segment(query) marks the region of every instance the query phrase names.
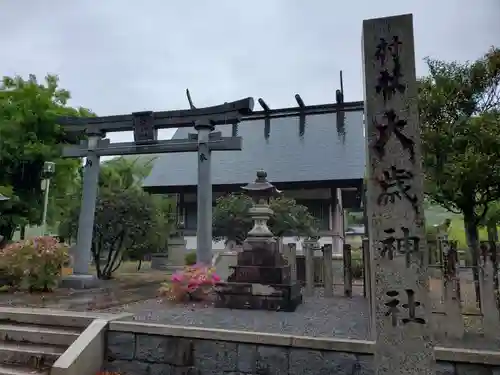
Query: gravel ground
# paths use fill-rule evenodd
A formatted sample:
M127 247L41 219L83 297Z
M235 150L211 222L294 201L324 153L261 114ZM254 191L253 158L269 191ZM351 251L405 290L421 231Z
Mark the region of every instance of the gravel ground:
M255 310L236 310L208 307L177 305L172 305L157 299L149 300L106 310L110 312L129 312L135 315L127 320L145 321L156 321L164 324L181 325L259 332L277 333L321 337L333 337L363 339L368 338L368 305L367 300L357 295L351 299L343 297L323 298L321 290L317 290L315 297L306 297L302 303L295 312L279 312Z
M340 288L335 290L337 297L329 298L324 298L321 289L317 288L315 296L311 297L304 297L304 301L293 313L256 310L238 310L224 309L201 305L175 305L161 299L152 299L99 311L116 313L121 312L128 312L134 315L126 320L157 322L164 324L259 332L289 334L300 336L346 338L368 340L369 309L368 300L359 295L349 298L339 296L342 292ZM452 341L447 339L435 337L435 343L440 346L489 350L496 350L500 345L500 340L489 340L481 335L470 332L461 340Z

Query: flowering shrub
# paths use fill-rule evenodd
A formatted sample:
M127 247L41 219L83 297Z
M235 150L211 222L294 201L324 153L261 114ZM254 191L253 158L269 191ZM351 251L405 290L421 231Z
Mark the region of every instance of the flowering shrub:
M37 237L12 243L8 245L0 251L0 268L4 270L12 280L13 286L22 289L32 291L50 291L56 286L64 263L68 261L68 249L66 245L59 243L57 239L49 236Z
M215 273L215 269L204 265L197 264L192 266L186 266L182 271L178 271L172 275L169 281L163 284L160 289L160 295L165 296L170 300L178 302L189 300L201 300L206 298L212 290L216 283L221 281L220 277Z

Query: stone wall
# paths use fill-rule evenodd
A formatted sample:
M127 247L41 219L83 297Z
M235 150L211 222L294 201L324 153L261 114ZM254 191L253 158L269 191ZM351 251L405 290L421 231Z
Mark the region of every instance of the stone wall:
M107 338L107 361L104 368L109 371L115 371L123 375L165 375L169 374L182 375L313 375L330 374L353 375L369 375L374 373L373 368L370 342L313 338L295 338L296 345L289 345L293 340L292 336L204 329L191 327L175 327L140 323L116 322L111 323ZM479 359L479 363L458 362L460 358L470 361L472 352L462 350L466 355L446 349L444 355L438 353L437 375L500 375L500 363L496 357L493 361ZM165 331L180 333L185 330L186 335L164 335ZM275 343L288 342L288 345L265 345L269 342ZM442 360L438 357L457 358L456 361ZM128 333L123 329L127 324L131 326ZM355 347L359 347L360 353L354 352ZM234 341L240 335L242 342Z

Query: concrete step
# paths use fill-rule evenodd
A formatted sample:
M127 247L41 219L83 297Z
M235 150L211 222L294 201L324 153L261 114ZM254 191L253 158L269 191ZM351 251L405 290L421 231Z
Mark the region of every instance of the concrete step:
M15 342L0 342L0 363L7 365L24 365L34 369L43 370L48 368L63 354L67 346L45 345Z
M0 323L0 340L11 342L13 341L25 343L44 344L67 346L71 345L81 333L80 329L68 327L45 326L17 323Z
M108 314L85 312L62 311L49 309L0 307L0 323L10 323L14 322L21 323L56 326L73 327L86 328L94 319L99 318L107 319L115 316Z
M0 364L0 375L49 375L49 370L34 370L34 369L22 366L6 365L4 365Z

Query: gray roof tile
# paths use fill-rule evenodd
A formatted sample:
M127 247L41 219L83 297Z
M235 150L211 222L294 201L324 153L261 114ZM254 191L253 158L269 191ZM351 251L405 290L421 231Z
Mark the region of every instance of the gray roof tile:
M212 181L213 185L244 184L253 180L257 169L267 170L269 180L276 183L285 182L348 180L362 180L365 173L365 140L363 134L363 111L345 112L345 137L339 136L336 124L337 113L310 115L306 117L305 131L303 136L299 135L299 116L274 118L270 120L270 129L269 138L265 138L265 123L264 119L243 121L238 126L238 134L243 140L243 151L217 151L212 154ZM193 153L162 154L155 162L151 173L144 182L144 188L164 186L172 187L197 186L197 155ZM196 132L191 128L179 128L172 139L186 138L189 133ZM221 131L224 136L231 136L232 126L218 126L216 131Z

